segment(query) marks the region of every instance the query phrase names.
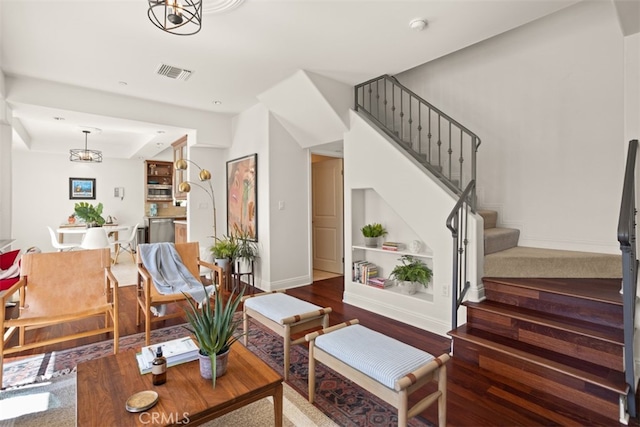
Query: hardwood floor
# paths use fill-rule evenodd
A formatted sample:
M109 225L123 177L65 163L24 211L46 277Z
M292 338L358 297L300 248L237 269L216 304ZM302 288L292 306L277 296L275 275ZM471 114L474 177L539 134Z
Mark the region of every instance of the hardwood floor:
M573 405L560 402L554 396L536 392L510 378L497 376L454 357L448 365L448 403L447 424L451 426L537 426L546 425L585 426L609 426L618 424L606 418ZM436 355L449 351L450 343L448 339L347 304L342 303L343 279L339 277L315 282L311 285L288 290L288 294L321 306L329 306L333 308L330 318L331 325L357 317L363 325ZM135 325L135 286L120 288L120 336L142 332L144 327ZM33 354L62 349L104 340L109 337L102 335L30 351L20 355ZM179 318L158 322L152 327L159 328L184 322ZM433 423L437 422L436 407L427 410L423 415ZM60 327L47 331L29 331L43 336L60 333ZM75 329L83 325L65 325L66 330ZM638 425L638 420L632 420L629 425Z

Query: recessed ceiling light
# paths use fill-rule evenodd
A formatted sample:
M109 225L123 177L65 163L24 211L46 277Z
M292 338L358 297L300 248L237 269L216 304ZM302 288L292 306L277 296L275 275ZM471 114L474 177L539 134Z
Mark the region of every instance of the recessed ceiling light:
M213 101L213 104L216 105L221 105L222 103L221 101L217 100Z
M410 28L416 31L420 31L424 29L427 25L427 21L421 18L417 18L412 20L409 24Z
M122 86L127 86L128 84L127 82L123 81L119 81L118 84Z
M57 117L53 117L54 120L59 121L63 121L66 119L63 117L55 116Z
M163 134L166 132L163 130L158 130L157 133L159 134Z
M165 144L161 142L157 142L156 145L158 147L160 147L164 145Z

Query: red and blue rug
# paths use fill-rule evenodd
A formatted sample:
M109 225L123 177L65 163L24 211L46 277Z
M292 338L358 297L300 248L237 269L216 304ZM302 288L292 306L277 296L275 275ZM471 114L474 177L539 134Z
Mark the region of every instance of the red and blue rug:
M336 423L344 427L385 426L397 426L397 412L393 407L322 364L316 363L316 395L314 404ZM53 352L5 363L3 383L5 389L40 381L74 371L78 363L112 354L113 349L111 340L57 352ZM283 339L259 323L252 322L249 333L249 348L269 365L278 372L283 373ZM308 352L305 345L292 346L290 358L290 368L288 384L307 399L308 395ZM152 343L157 343L187 335L188 331L182 326L173 326L152 331ZM125 349L142 347L145 335L141 333L120 338L120 349ZM415 427L432 426L429 422L419 416L409 420L409 426Z

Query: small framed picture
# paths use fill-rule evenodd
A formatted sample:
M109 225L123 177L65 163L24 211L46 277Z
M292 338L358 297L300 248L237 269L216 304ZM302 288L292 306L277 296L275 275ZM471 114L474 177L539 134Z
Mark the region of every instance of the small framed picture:
M93 178L69 178L69 199L74 200L85 200L96 199L96 180Z

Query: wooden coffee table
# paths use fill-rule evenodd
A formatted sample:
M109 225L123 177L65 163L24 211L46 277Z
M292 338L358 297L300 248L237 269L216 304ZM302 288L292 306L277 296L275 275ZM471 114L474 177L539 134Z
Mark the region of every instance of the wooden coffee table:
M131 350L81 363L77 366L77 426L103 426L198 425L268 396L273 396L275 425L282 427L283 378L263 361L238 342L231 347L226 375L217 378L215 390L211 381L200 377L198 360L167 368L167 383L159 386L152 386L151 374L140 375L135 356L135 350ZM133 394L145 390L155 390L159 396L158 404L146 411L138 413L130 413L125 408L126 401Z

